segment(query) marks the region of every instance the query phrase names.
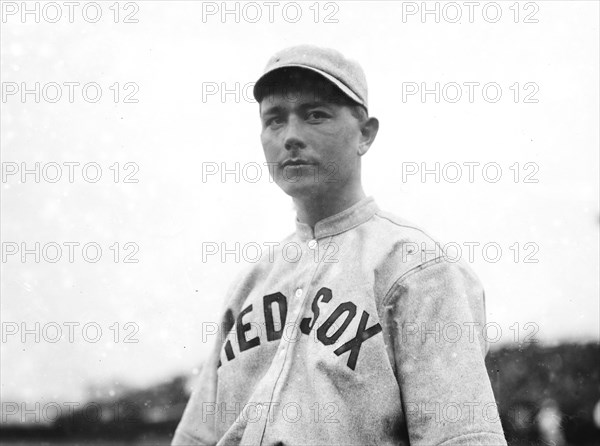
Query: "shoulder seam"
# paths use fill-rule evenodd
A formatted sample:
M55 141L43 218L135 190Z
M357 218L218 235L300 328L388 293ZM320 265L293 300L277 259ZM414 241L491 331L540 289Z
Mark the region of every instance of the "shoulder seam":
M176 433L177 435L185 437L186 442L187 441L191 441L190 440L194 442L194 444L200 446L205 444L198 438L182 429L176 429Z
M386 294L383 300L382 304L387 305L389 298L390 300L391 291L399 284L403 281L409 276L414 274L419 271L425 269L429 267L434 263L439 264L441 259L445 259L443 255L436 257L433 259L420 263L414 267L400 275L392 284Z
M386 220L396 226L404 228L412 229L421 233L434 243L440 250L441 254L433 259L420 263L402 274L392 283L383 300L383 305L387 305L391 292L395 287L409 276L420 270L424 269L434 263L439 263L439 260L444 258L444 252L442 247L439 242L421 228L414 226L405 225L393 220L382 211L380 209L375 215L382 219Z
M443 442L438 444L438 446L443 446L455 440L482 434L493 436L501 437L504 441L503 445L507 444L506 443L506 441L505 436L496 432L482 431L478 431L480 432L473 432L459 435L448 439L443 441ZM496 446L500 446L500 443L499 445Z
M382 213L378 212L376 214L379 218L384 219L395 225L399 227L405 228L412 229L421 233L427 237L432 241L439 247L441 248L441 246L438 241L422 229L418 227L414 226L405 225L398 222L385 215L382 215Z

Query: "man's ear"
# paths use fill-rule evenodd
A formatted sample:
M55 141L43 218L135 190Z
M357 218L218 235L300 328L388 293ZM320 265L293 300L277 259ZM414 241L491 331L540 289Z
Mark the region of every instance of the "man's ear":
M379 123L378 119L374 117L370 117L365 121L361 124L360 132L361 131L359 146L358 151L359 156L363 156L369 149L371 145L374 141L377 135L379 128Z

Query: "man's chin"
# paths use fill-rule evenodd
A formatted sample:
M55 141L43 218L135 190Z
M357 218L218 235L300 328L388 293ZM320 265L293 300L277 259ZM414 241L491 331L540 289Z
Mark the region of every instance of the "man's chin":
M311 178L304 178L294 182L282 180L277 181L277 185L282 189L282 191L293 198L300 199L312 199L319 195L319 184Z

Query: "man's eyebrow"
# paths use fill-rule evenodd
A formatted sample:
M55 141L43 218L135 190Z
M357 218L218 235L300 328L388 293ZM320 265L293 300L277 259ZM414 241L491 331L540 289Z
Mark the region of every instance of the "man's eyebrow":
M273 105L275 106L268 107L260 111L262 116L269 114L279 114L285 111L284 107L283 107L279 105Z
M317 107L329 107L332 105L331 102L323 101L311 101L313 102L308 102L301 105L300 108L305 109Z
M320 107L329 107L333 104L331 102L323 101L313 101L301 104L300 104L298 108L303 111L311 108ZM274 105L261 110L261 116L264 116L274 114L281 114L285 113L287 109L280 105Z

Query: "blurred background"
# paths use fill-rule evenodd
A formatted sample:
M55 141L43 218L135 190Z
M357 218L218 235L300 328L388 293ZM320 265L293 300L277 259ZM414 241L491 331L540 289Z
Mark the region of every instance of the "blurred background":
M482 2L472 9L463 2L167 2L1 2L0 43L2 98L0 113L2 177L1 190L1 435L6 444L167 444L210 347L212 323L219 320L222 298L232 278L252 262L255 253L242 247L278 242L294 229L293 203L270 181L260 145L258 107L251 97L251 88L270 56L283 47L304 42L332 47L361 62L368 78L370 113L380 119L380 135L363 161L363 183L380 207L421 225L469 263L485 285L490 348L486 362L509 444L591 445L600 443L598 125L599 8L597 2Z

